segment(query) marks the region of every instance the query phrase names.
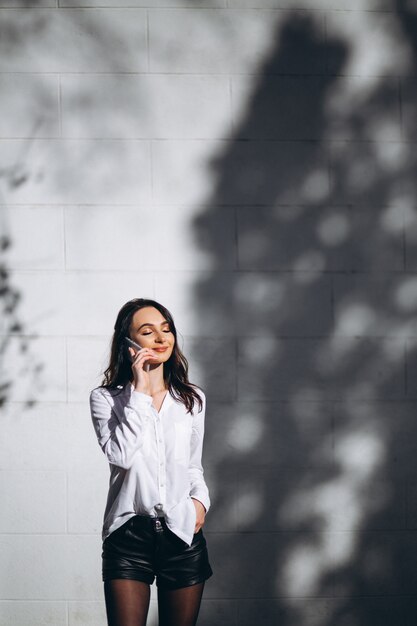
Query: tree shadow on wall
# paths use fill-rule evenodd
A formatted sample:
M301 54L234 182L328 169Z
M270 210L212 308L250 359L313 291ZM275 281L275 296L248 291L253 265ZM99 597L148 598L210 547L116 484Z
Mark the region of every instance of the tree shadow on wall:
M416 492L414 485L414 442L417 438L415 377L417 365L415 353L417 286L413 254L415 218L397 194L399 180L413 196L415 160L411 147L394 134L385 143L374 131L400 119L398 78L379 78L358 107L342 106L352 84L342 77L349 55L349 44L331 35L324 41L312 17L291 16L280 28L277 47L265 65L245 115L227 149L212 166L217 184L212 197L194 224L199 244L211 255L214 272L195 286L201 327L217 329L218 338L207 343L206 389L209 400L205 455L215 503L206 523L215 576L208 585L201 618L202 624L277 625L412 625L415 614ZM410 40L416 42L416 16L403 12L399 17ZM302 62L312 76L299 80L287 73L299 73ZM415 47L408 88L413 90L417 56ZM328 113L335 98L344 114ZM236 260L229 253L235 236L238 242Z
M9 266L9 257L13 244L6 218L6 201L2 198L4 193L0 192L1 219L0 240L0 306L2 322L2 331L0 341L0 409L12 398L13 388L20 378L31 379L32 394L24 400L24 407L29 408L34 406L37 385L44 367L30 345L32 340L36 338L35 333L28 333L19 313L19 306L21 299L21 294L14 284L13 276ZM28 173L19 160L11 168L0 171L0 181L2 188L9 192L24 184ZM10 364L19 361L20 365L17 369Z
M27 116L22 126L21 109L22 90L12 90L10 81L5 83L4 108L10 114L9 127L2 126L2 137L11 134L11 149L4 164L0 168L0 203L1 207L0 264L0 306L3 321L0 342L0 406L15 398L13 391L21 380L30 381L26 386L31 390L25 395L22 390L16 396L19 400L24 398L24 406L33 407L40 386L44 387L49 383L41 378L44 369L33 343L37 336L23 321L20 306L25 295L16 286L10 259L16 244L13 240L9 220L15 204L28 205L32 191L36 195L38 183L48 178L50 194L45 193L46 205L54 201L61 208L62 201L56 202L55 188L59 189L60 199L74 188L74 173L79 179L82 168L79 163L74 171L74 157L70 145L66 144L67 153L61 143L59 157L53 156L66 166L57 173L52 162L39 155L38 144L45 139L60 139L59 133L54 126L55 104L56 93L46 78L52 57L68 53L68 41L65 49L56 50L45 47L51 25L49 11L8 11L4 10L0 24L0 36L3 58L10 60L10 70L21 74L20 58L28 49L32 51L31 67L33 74L27 72L24 94L30 94L31 106L26 109ZM96 58L107 64L109 73L126 69L123 63L126 45L120 45L119 34L112 20L96 20L97 12L67 11L65 15L68 29L78 32L85 42L92 59ZM36 0L18 0L2 5L17 9L35 8L46 4ZM77 92L75 105L84 95ZM16 155L12 154L15 147Z

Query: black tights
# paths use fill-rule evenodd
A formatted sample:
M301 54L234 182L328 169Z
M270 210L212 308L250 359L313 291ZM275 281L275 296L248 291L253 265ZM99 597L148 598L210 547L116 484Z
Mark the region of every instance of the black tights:
M145 626L150 602L150 586L146 583L133 580L121 579L106 581L104 585L108 626ZM204 586L204 582L198 584L174 590L162 590L158 588L158 598L159 626L196 626Z

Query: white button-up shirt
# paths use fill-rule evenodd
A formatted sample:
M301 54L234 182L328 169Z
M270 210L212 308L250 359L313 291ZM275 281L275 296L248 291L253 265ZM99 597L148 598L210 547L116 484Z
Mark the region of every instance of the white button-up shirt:
M184 405L173 398L167 391L159 413L152 404L152 396L134 390L133 385L129 382L124 386L114 390L98 387L90 393L91 416L98 441L110 464L110 483L102 535L104 539L134 515L164 516L168 527L190 546L193 540L196 518L196 512L192 497L198 499L208 512L210 505L208 489L204 479L201 461L203 443L206 400L204 392L198 390L203 402L203 409L198 413L198 405L194 405L193 413L187 413Z

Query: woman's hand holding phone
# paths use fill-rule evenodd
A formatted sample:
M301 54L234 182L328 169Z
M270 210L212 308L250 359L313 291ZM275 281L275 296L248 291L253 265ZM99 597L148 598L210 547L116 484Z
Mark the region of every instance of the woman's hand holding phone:
M135 390L150 395L150 377L145 364L148 362L158 362L158 354L149 348L142 348L137 344L129 340L130 345L127 347L132 361L132 369L134 380L133 382ZM133 343L135 347L131 347Z

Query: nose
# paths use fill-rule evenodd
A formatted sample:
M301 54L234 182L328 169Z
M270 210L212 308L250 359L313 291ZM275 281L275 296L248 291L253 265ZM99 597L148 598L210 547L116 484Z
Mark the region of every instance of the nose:
M164 339L162 334L158 332L157 331L156 338L156 342L159 343L164 343L163 339Z

